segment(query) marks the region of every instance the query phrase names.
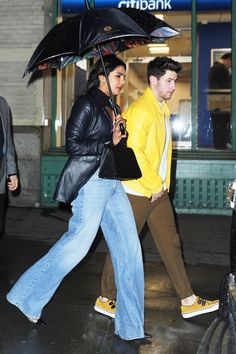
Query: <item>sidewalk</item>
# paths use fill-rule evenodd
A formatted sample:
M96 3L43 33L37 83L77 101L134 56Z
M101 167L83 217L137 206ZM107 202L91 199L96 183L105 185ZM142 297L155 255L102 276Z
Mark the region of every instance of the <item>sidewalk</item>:
M180 234L183 244L184 257L187 264L196 264L201 263L221 265L227 265L229 261L229 245L231 217L227 216L191 215L176 215ZM37 208L21 208L9 207L6 222L6 235L20 239L44 242L52 244L66 231L68 219L70 218L70 211L62 208L43 209ZM147 228L144 228L142 235L145 261L160 261L157 251ZM100 237L95 242L96 252L105 252L107 249L104 240Z
M42 256L65 230L70 214L69 210L52 209L8 208L5 238L1 240L0 259L0 321L1 325L0 338L0 354L124 354L195 354L202 337L208 327L218 314L212 313L186 320L182 319L180 312L179 300L174 291L164 268L154 247L151 237L147 234L143 243L145 262L145 330L153 336L149 345L138 346L130 342L120 341L113 335L114 327L114 320L96 313L93 309L94 302L99 292L100 277L105 257L106 246L103 240L99 236L85 260L66 277L53 298L44 311L43 316L48 325L47 327L36 327L29 323L19 311L5 300L5 296L8 290L25 269ZM178 215L178 222L183 242L185 259L187 263L187 269L193 287L197 293L203 297L214 298L218 297L219 285L222 278L228 270L228 250L230 217L190 215Z

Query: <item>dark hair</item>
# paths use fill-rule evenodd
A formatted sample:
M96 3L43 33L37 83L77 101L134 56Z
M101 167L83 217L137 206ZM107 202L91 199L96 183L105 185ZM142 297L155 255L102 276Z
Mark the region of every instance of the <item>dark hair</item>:
M229 53L224 53L221 57L221 59L226 60L228 59L232 59L232 55L231 52L227 52Z
M177 73L179 73L181 71L182 67L180 63L170 58L166 57L156 57L156 58L148 63L147 70L147 75L148 83L150 83L149 78L152 75L159 79L165 74L167 70L173 71Z
M98 76L101 75L105 75L104 72L101 59L99 59L93 66L86 84L85 89L86 92L93 88L98 87L99 85L99 80ZM107 74L108 76L113 70L114 72L115 68L119 66L123 66L126 71L126 65L122 60L118 58L114 55L107 55L103 57L103 58Z

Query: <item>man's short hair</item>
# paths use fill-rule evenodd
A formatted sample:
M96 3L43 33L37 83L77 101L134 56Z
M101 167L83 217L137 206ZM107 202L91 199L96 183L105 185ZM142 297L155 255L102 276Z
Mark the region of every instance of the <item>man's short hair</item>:
M230 59L232 59L232 53L230 52L226 53L224 53L221 57L221 59L225 60Z
M167 70L173 71L177 73L179 73L181 71L182 67L180 63L168 57L156 57L156 58L149 62L147 68L147 74L148 84L149 82L149 77L152 75L159 79L165 74Z

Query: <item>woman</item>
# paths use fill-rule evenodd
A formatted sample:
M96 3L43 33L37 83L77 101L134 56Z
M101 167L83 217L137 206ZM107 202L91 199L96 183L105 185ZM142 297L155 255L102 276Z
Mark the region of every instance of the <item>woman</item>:
M40 319L43 308L50 300L63 279L85 256L94 240L100 224L112 257L118 290L117 299L117 311L115 319L115 333L123 339L130 340L144 338L143 324L144 292L143 269L140 244L131 208L120 181L102 179L98 177L100 159L105 144L112 144L116 145L126 136L121 133L118 125L122 120L121 116L113 117L109 98L109 92L100 59L94 66L89 77L86 88L86 93L79 97L73 106L66 130L66 147L69 157L58 184L55 195L56 201L71 202L73 214L69 221L68 230L50 250L47 254L24 273L7 295L8 301L18 307L27 317L32 322L37 323ZM113 94L118 95L124 86L126 65L112 54L104 57L105 65Z

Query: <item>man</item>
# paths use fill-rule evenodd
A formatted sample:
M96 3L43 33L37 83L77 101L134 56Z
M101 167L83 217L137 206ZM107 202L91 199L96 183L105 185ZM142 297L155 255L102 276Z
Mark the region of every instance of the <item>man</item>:
M216 97L217 94L220 95L218 102L214 100L214 108L212 108L211 113L213 135L213 139L214 147L220 149L225 149L230 146L231 139L230 138L230 109L222 109L222 100L221 95L225 95L225 98L230 97L231 93L226 91L231 89L231 75L230 70L232 62L232 57L231 53L225 53L219 60L214 63L210 70L208 79L209 81L209 92L212 97ZM230 102L230 99L227 101Z
M15 151L12 139L11 125L10 110L8 105L5 99L0 96L0 237L2 237L4 232L5 216L6 210L7 194L7 190L12 191L16 190L18 186L18 180L16 163L15 158Z
M220 302L204 300L194 294L187 276L182 256L180 239L176 229L173 212L168 194L170 185L170 175L172 147L170 120L170 113L165 101L170 99L175 90L176 82L178 73L181 69L181 64L167 57L162 57L152 60L147 67L148 86L143 95L130 105L124 116L127 121L128 145L133 148L143 175L140 179L122 182L127 193L132 206L139 234L146 222L175 289L181 300L181 313L184 318L188 318L209 312L217 310ZM101 296L95 301L95 310L111 317L115 317L115 292L114 277L110 258L108 255L104 268L101 285Z
M210 70L209 75L209 88L212 89L230 89L231 87L231 77L230 70L232 63L232 54L230 53L224 53L219 60L214 63Z

